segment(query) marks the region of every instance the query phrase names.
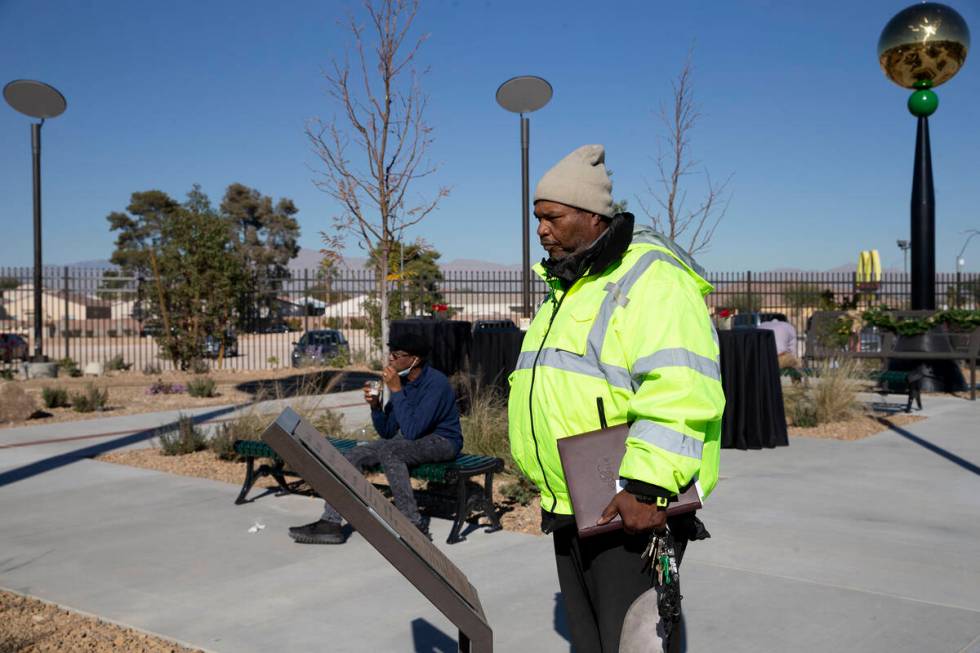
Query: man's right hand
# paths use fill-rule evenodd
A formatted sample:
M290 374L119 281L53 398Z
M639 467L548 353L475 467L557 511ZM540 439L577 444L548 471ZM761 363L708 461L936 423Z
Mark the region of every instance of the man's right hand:
M372 394L371 382L366 382L363 389L365 401L373 410L377 410L381 408L381 401L380 392L377 394Z

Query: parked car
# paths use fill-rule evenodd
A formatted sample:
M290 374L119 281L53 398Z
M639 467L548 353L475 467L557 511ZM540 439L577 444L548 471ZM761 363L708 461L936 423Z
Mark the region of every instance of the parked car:
M203 356L210 358L216 358L220 355L222 342L224 343L224 357L233 357L238 355L238 341L237 337L234 333L229 331L224 334L224 336L208 334L205 338L203 348Z
M307 330L298 342L294 342L294 348L291 355L291 362L293 367L301 367L309 365L322 365L342 357L345 363L349 361L349 346L347 341L340 331L333 329Z
M17 334L7 333L2 333L0 336L0 361L6 362L10 362L17 359L26 360L29 354L29 346L27 341L21 336Z

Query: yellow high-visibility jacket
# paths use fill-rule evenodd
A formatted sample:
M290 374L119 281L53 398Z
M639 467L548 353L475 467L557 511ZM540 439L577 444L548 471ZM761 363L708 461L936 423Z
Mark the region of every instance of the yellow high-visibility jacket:
M558 439L601 428L596 399L601 397L608 425L630 423L626 453L619 471L621 478L647 482L674 493L696 480L704 497L711 493L718 479L721 420L725 401L720 378L718 340L703 298L713 289L685 254L675 253L655 231L640 226L622 258L601 271L582 277L564 293L555 281L526 334L515 371L510 375L509 436L513 458L522 471L540 489L543 509L557 514L573 514L557 448ZM534 270L545 276L539 264Z

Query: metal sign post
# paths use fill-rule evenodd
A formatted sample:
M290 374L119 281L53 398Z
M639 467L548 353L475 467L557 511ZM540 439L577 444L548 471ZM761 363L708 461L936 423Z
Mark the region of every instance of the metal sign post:
M262 439L322 497L326 500L400 573L420 591L426 599L459 629L459 652L492 653L492 630L488 624L476 590L461 571L403 515L317 430L288 407L263 434Z

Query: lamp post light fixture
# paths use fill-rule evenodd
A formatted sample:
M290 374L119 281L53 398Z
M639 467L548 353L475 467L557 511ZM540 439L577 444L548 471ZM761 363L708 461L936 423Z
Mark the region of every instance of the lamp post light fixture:
M525 115L544 107L550 100L553 94L553 89L547 81L539 77L531 76L518 76L504 82L496 91L496 100L501 107L509 111L520 115L522 168L522 316L528 319L531 315L530 282L530 229L529 206L529 120Z
M961 249L957 255L956 260L957 265L956 270L959 273L965 265L965 261L963 256L972 238L980 234L980 230L976 229L971 229L962 233L968 234L966 240L965 240Z
M908 273L908 250L910 249L911 245L909 240L899 239L897 241L897 245L903 252L903 272L906 276Z
M908 109L918 120L911 202L911 248L912 252L911 309L935 309L935 206L928 123L928 118L938 107L938 97L932 89L952 78L964 64L970 44L969 30L963 18L949 6L932 2L924 2L904 8L885 25L878 42L879 62L886 76L900 86L914 90L907 103Z
M33 306L34 348L32 362L39 363L46 361L43 353L42 286L43 282L42 269L41 192L41 127L46 119L57 117L65 111L67 103L63 95L50 85L34 80L15 80L6 84L3 90L4 98L10 106L19 112L41 121L31 124L31 132L33 176L33 223L34 231Z

